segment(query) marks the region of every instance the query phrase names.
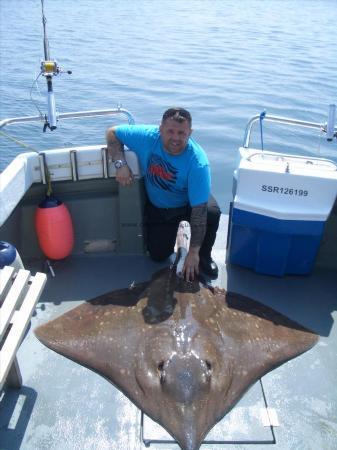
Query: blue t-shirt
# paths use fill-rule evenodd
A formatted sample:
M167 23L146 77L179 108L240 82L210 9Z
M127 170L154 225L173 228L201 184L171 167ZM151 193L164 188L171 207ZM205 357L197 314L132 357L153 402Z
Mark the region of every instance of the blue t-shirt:
M137 154L142 172L145 178L145 185L150 200L156 207L165 208L181 207L190 204L192 207L208 201L211 182L209 164L206 154L200 145L190 138L184 151L178 155L170 155L163 147L158 126L144 125L120 125L115 128L117 138L131 150Z

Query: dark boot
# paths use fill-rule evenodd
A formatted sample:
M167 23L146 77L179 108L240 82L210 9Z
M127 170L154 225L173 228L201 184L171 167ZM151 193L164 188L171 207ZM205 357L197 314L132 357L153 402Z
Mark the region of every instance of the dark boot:
M216 279L218 276L218 267L214 260L210 257L206 258L204 257L200 257L200 262L199 264L201 272L208 276L208 277L212 279Z

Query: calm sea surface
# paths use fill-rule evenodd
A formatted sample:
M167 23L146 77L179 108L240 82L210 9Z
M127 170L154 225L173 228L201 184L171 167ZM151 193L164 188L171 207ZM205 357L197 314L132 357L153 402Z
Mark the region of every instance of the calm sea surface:
M162 111L173 105L182 105L192 111L194 135L208 153L213 172L213 190L222 207L226 211L231 191L231 180L238 149L242 142L244 128L249 118L265 109L269 114L289 116L305 120L325 123L329 103L337 103L337 47L336 43L337 5L336 0L144 0L44 0L51 56L66 70L72 70L72 75L63 74L53 79L58 112L111 108L120 104L133 113L138 123L159 123ZM0 118L33 115L38 113L30 98L30 90L38 73L43 53L41 10L40 0L0 0L1 29ZM41 123L7 126L5 131L38 150L66 146L104 143L105 129L113 123L111 118L86 121L73 120L60 122L57 131L43 133ZM337 160L337 143L329 145L316 133L274 126L265 126L265 147L269 149L321 155ZM0 171L23 149L0 135ZM46 113L45 80L39 79L39 91L33 88L33 96L42 111ZM259 133L255 132L253 142L259 147Z

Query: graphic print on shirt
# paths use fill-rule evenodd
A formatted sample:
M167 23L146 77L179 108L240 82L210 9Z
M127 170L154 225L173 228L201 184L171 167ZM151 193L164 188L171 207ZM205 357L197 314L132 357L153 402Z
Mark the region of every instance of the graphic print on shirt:
M149 161L146 176L149 182L155 186L168 191L172 191L172 192L176 190L175 185L176 183L178 170L168 162L164 160L158 155L152 154Z

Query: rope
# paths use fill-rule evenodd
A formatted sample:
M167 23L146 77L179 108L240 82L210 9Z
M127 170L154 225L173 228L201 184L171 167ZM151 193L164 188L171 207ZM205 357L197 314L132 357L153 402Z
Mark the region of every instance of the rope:
M39 89L38 84L37 82L39 78L42 74L43 73L41 70L40 72L36 78L33 82L30 91L30 98L33 104L36 108L38 111L42 119L44 116L38 105L33 98L33 89L34 85L36 85L36 89L41 98L42 97Z
M12 141L18 145L24 148L29 149L39 154L39 151L33 147L6 133L0 130L0 135ZM50 197L52 193L51 178L49 170L47 164L45 164L45 169L47 185L47 190L46 194L49 198Z
M22 141L21 141L10 135L0 130L0 134L10 140L23 147L31 150L37 153L39 153L39 151L27 144Z

